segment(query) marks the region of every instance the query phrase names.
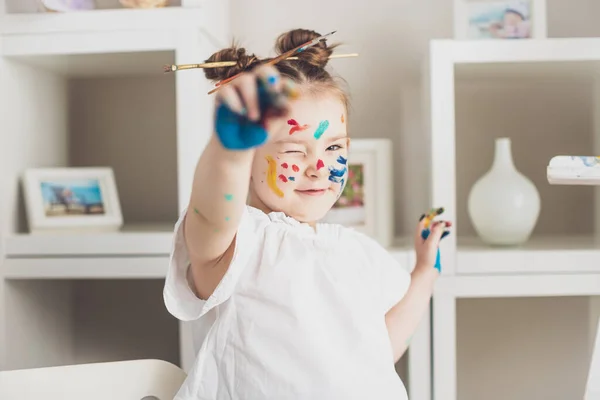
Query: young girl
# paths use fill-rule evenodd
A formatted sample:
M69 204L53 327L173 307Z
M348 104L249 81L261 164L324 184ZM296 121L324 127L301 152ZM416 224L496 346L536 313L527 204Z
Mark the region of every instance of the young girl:
M349 228L317 222L331 209L344 187L350 141L348 134L348 96L324 68L333 49L323 42L298 54L299 59L279 62L273 67L261 66L261 61L239 49L225 49L213 55L208 61L238 60L235 67L206 70L207 77L217 81L245 72L218 91L215 133L197 163L189 206L175 226L175 242L164 291L165 306L179 320L192 321L198 354L193 367L176 398L182 400L217 399L396 400L407 399L406 390L394 368L428 306L438 271L434 267L437 249L445 224L435 221L426 240L422 239L423 216L415 231L416 265L411 275L374 240ZM276 43L279 54L320 36L317 32L299 29L281 35Z

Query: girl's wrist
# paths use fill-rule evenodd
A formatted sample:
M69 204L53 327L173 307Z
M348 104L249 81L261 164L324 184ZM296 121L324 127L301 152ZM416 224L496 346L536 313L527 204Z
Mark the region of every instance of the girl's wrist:
M417 263L412 273L413 280L415 279L429 281L434 282L438 278L440 274L438 270L433 266L429 265L425 265Z
M247 149L243 150L234 150L224 147L215 133L211 137L209 144L215 147L219 155L219 159L231 163L251 163L254 157L256 150L256 148Z

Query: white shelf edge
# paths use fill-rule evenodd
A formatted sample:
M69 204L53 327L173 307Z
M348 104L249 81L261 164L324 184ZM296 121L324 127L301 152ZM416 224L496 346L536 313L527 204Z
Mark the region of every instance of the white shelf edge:
M198 8L166 7L154 9L108 9L63 13L40 13L6 14L0 18L0 34L5 35L12 35L60 33L82 33L128 31L140 31L174 29L202 27L206 22L205 10Z
M82 32L29 35L0 36L2 55L10 57L62 55L75 55L156 51L173 51L177 49L178 41L178 30L141 30L122 32L118 31L110 32Z
M169 257L164 256L160 257L134 257L76 258L8 259L3 262L3 277L8 280L27 279L161 279L165 278L169 263Z
M37 235L21 234L8 236L3 239L5 258L40 258L45 256L54 257L60 256L77 257L127 256L143 255L144 256L169 255L172 247L173 237L173 230L167 230L166 225L164 230L156 231L121 232L98 234L41 234Z
M551 38L547 39L535 39L506 41L498 40L465 40L437 39L431 41L431 53L445 57L454 64L471 63L498 63L521 62L545 62L568 61L585 61L600 60L600 38Z
M466 276L441 276L436 283L433 297L473 298L535 297L582 296L600 296L600 272L598 273L564 274L530 275L514 275Z
M475 239L459 238L459 243L456 255L456 275L492 275L496 274L509 275L542 274L565 273L563 274L600 273L600 241L592 236L557 236L555 237L535 237L521 247L496 248L481 244ZM466 241L470 245L460 245Z

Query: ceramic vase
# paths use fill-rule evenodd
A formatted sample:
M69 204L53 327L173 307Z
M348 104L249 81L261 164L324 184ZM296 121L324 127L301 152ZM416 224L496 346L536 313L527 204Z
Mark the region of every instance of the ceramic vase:
M537 222L540 211L540 197L537 189L531 180L517 170L513 161L510 138L498 138L495 142L495 151L494 158L491 168L473 186L468 197L468 210L469 216L479 237L488 245L505 246L520 245L528 240Z

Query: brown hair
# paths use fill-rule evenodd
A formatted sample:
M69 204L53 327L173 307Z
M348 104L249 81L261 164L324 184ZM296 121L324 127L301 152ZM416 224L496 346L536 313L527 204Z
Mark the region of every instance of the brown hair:
M311 93L318 93L332 91L339 95L348 113L349 109L349 95L342 87L342 80L338 77L333 77L325 68L337 44L328 46L326 42L321 42L295 55L298 60L283 60L274 65L282 76L289 78ZM253 54L247 54L246 50L233 44L232 47L220 50L209 57L205 62L236 61L236 65L231 67L209 68L204 70L206 77L212 81L220 81L245 71L250 71L270 59L261 60ZM277 38L275 48L278 55L282 54L322 35L312 30L300 29L295 29L282 34Z

